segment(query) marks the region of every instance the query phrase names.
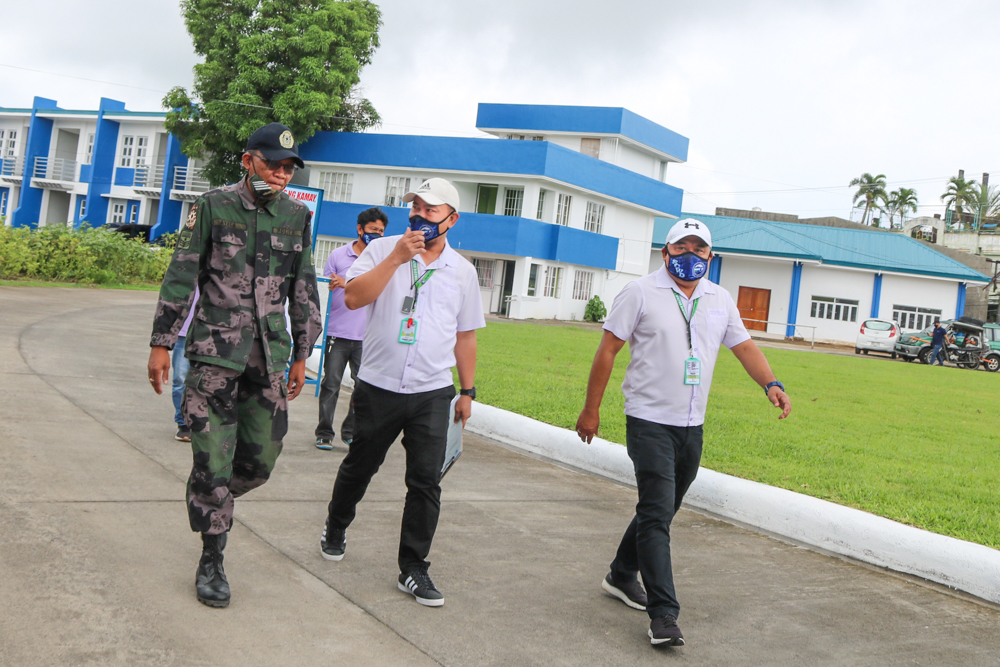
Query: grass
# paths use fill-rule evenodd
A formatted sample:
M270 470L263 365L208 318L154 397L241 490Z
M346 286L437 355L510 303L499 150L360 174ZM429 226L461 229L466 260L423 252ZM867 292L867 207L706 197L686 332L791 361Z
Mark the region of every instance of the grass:
M1000 410L996 398L1000 374L790 350L766 349L765 354L792 397L793 413L779 423L778 414L728 350L720 352L706 418L703 465L717 471L818 497L942 534L1000 549L1000 483L997 475L1000 447L996 432ZM584 327L492 322L479 334L477 378L478 400L562 427L573 428L583 402L589 370L601 333ZM625 427L620 386L629 357L627 346L620 354L601 408L601 437L623 444Z
M161 283L134 284L117 284L113 283L100 285L53 281L25 279L23 280L0 280L0 286L46 287L92 288L133 290L142 291L159 291Z

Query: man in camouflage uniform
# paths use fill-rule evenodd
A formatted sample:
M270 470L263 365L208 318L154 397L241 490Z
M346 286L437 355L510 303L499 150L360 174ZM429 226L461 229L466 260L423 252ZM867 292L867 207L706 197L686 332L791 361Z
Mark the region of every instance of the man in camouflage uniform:
M231 593L222 565L222 553L233 519L234 499L267 482L287 431L287 401L296 398L305 381L305 364L322 329L319 299L312 260L310 214L306 207L282 192L297 167L304 166L289 128L276 122L258 129L249 139L242 161L248 175L238 183L207 192L194 204L178 238L175 253L163 281L154 322L148 368L149 380L158 394L169 377L169 352L191 306L196 314L188 333L186 355L192 364L186 380L182 411L190 427L194 464L187 486L187 501L191 530L202 533L203 551L195 581L198 600L212 607L227 607ZM284 376L290 355L294 358L286 387ZM196 282L201 294L197 304L192 304ZM286 323L286 299L291 327L291 338Z

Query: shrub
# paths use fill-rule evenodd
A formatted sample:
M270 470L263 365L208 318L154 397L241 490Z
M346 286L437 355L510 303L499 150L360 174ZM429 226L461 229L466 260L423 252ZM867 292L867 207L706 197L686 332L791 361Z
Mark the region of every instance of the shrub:
M46 226L35 229L0 227L0 279L12 279L27 278L96 284L135 284L160 282L170 261L174 239L172 235L165 240L163 247L150 245L104 228L84 228L76 230L62 226Z
M584 315L584 321L599 322L603 321L607 314L606 307L598 295L594 295L587 303Z

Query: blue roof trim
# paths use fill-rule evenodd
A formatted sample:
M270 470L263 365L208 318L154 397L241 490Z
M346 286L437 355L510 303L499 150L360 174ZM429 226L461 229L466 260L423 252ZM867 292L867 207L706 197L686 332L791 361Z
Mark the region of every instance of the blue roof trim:
M493 253L567 263L596 268L615 270L619 239L568 227L517 217L461 212L459 222L448 233L449 243L457 250ZM356 237L358 215L371 205L324 201L320 211L317 229L319 234L350 238ZM402 234L408 225L409 208L380 207L389 219L386 235Z
M587 134L618 134L682 161L687 160L689 142L687 138L630 111L620 107L595 107L548 105L528 105L479 103L476 127L485 130L514 130L564 132Z
M546 142L512 141L485 139L336 132L319 132L300 146L300 155L304 160L390 167L522 175L546 177L676 217L680 214L683 193L680 189L586 155Z
M988 282L989 277L915 240L897 233L830 227L797 223L788 223L698 214L682 213L682 217L691 217L705 222L712 232L715 251L819 261L829 265L947 278L962 281ZM669 225L657 224L654 228L653 247L662 247Z

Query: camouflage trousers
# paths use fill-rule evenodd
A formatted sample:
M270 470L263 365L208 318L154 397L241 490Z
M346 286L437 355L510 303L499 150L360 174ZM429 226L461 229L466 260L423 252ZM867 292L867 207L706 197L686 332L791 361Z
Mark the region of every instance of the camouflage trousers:
M234 510L234 499L267 482L282 447L282 440L288 430L287 395L284 373L268 373L260 338L254 340L247 366L242 372L192 360L185 384L182 412L191 429L193 467L187 485L187 502L190 524L193 531L214 534L225 533L231 528Z

